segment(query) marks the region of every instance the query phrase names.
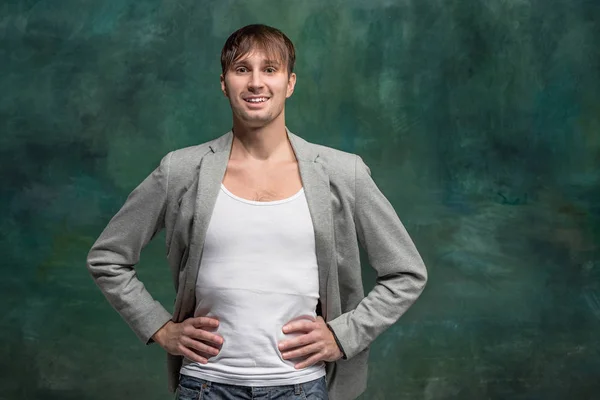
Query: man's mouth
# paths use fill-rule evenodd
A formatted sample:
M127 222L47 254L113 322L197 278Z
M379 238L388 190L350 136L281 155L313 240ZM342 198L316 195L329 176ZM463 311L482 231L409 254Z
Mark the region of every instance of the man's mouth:
M252 103L261 103L266 101L270 98L266 97L257 97L255 98L249 98L243 99L247 102Z

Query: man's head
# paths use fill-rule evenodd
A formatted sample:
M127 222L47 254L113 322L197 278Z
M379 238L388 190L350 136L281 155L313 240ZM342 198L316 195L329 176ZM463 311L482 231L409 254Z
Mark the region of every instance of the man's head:
M296 76L293 71L295 62L295 50L291 41L280 30L264 25L248 25L235 32L227 39L221 54L221 63L222 67L221 84L222 91L229 100L232 108L234 120L247 126L256 127L264 126L279 117L283 118L283 113L285 101L293 92L296 80Z
M277 60L287 67L288 76L292 74L295 66L295 48L292 42L284 33L277 29L272 27L260 24L253 24L241 28L230 35L223 48L221 54L221 58L222 74L225 76L234 62L246 56L254 50L262 50L271 59Z

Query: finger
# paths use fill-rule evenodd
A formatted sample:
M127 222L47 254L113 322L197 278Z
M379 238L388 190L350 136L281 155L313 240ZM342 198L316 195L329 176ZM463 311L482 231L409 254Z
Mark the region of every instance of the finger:
M199 355L193 351L186 347L182 345L180 345L180 354L193 361L198 362L202 364L206 364L208 363L208 359Z
M317 342L315 335L308 333L279 343L279 350L288 350L299 347L308 345Z
M194 317L188 319L189 323L196 328L209 327L218 327L219 323L220 322L216 319L211 317Z
M220 335L213 334L209 332L202 329L197 329L193 328L188 331L184 331L185 335L193 339L205 341L212 343L218 346L222 345L224 341Z
M284 333L301 332L308 333L315 329L318 325L315 324L315 322L303 320L304 321L296 321L285 325L282 330Z
M299 363L295 364L295 369L300 369L312 366L323 359L321 353L317 353L305 360Z
M195 350L207 355L211 356L215 356L219 353L219 349L218 349L200 341L194 340L190 338L183 336L181 339L181 343L188 348Z
M320 351L321 347L318 343L314 343L309 345L305 346L289 351L282 353L283 359L290 359L302 357L316 353Z
M214 356L212 355L210 355L188 347L187 349L198 356L206 360Z
M314 316L307 314L305 314L294 318L289 321L288 320L288 324L296 321L305 320L309 320L313 322L317 321L316 320Z

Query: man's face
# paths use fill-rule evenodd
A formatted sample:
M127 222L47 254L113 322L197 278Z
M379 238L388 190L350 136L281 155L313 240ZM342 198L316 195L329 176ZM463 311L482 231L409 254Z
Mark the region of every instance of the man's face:
M255 128L265 126L283 114L285 100L293 94L296 78L294 72L288 76L286 65L277 60L269 60L264 52L256 50L232 64L226 74L221 76L221 87L223 92L229 99L233 114L233 118L246 126Z

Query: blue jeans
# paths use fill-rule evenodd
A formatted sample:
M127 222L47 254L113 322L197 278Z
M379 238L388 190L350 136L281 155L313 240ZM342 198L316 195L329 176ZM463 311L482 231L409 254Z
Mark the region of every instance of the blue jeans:
M328 400L328 395L325 376L312 381L296 384L277 386L264 386L260 387L242 386L233 385L213 382L202 379L181 374L179 384L176 393L176 400L252 400L256 399L273 400L286 400L290 399L301 400Z

